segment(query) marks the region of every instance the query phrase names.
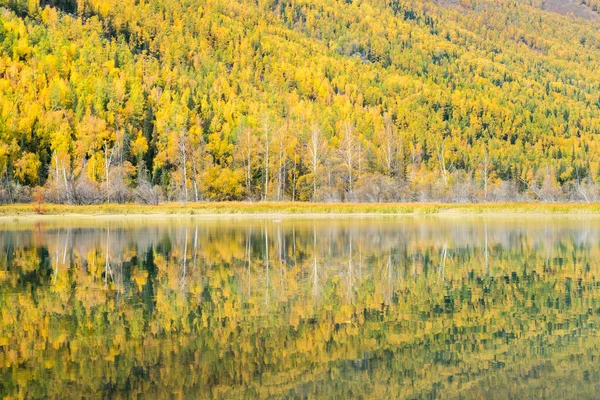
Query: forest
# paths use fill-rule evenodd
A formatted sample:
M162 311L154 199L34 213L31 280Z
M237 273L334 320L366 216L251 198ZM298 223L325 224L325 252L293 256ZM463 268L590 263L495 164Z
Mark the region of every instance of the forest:
M600 200L600 17L597 0L575 4L598 18L580 18L573 14L552 12L543 0L423 0L0 0L0 203L47 202L73 204L186 202L244 200L344 202L425 202L566 201L591 202Z

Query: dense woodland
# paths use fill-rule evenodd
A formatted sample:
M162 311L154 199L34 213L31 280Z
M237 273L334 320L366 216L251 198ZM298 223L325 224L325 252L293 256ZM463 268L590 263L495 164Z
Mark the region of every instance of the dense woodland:
M251 200L334 201L446 201L557 200L592 201L600 199L600 21L550 12L542 1L488 0L435 1L399 0L43 0L0 0L0 202L47 201L68 203ZM588 0L579 6L597 10L597 0Z

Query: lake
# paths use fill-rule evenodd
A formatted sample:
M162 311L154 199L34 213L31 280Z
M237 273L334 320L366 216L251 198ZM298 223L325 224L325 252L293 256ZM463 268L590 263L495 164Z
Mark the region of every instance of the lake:
M600 394L600 217L586 217L456 216L357 217L164 217L0 219L0 397L29 398L338 398L591 398Z

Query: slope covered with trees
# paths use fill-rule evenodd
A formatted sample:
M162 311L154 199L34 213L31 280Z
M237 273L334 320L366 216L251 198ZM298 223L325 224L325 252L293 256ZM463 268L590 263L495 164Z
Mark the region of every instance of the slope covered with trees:
M267 199L272 200L378 201L406 200L485 201L522 199L591 201L600 198L600 141L600 21L550 12L542 1L480 0L449 2L386 0L327 1L323 0L226 1L222 0L62 0L48 1L0 0L0 149L1 201L10 202L44 198L56 202L85 203L126 201Z

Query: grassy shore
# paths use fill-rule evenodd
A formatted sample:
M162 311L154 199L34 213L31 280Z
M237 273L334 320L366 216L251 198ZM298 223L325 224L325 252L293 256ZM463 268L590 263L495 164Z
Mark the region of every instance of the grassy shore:
M453 213L478 214L487 213L521 213L544 214L600 214L600 203L587 204L569 203L497 203L475 204L421 203L358 204L348 203L310 203L288 202L261 202L257 203L241 202L225 202L217 203L201 202L184 204L178 203L164 203L157 206L133 204L71 205L53 204L24 204L4 205L0 206L0 216L55 215L124 215L128 214L145 215L164 215L177 214L181 215L250 214L430 214Z

